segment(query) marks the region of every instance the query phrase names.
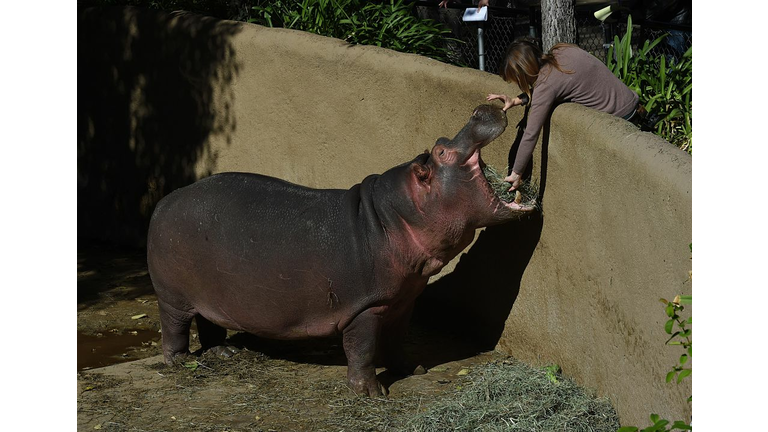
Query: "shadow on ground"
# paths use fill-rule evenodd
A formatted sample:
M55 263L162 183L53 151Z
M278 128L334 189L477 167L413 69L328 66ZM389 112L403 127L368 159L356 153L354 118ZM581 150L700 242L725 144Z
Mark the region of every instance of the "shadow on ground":
M346 366L347 362L343 349L341 337L288 341L264 339L247 333L239 332L229 337L227 343L236 347L263 354L273 359L286 360L294 363L327 366ZM426 328L417 324L412 326L405 341L405 350L410 359L428 369L448 363L467 359L477 355L481 352L472 340L450 331L440 331L434 328ZM386 388L405 377L382 370L377 376ZM199 349L195 354L200 355Z
M154 295L154 291L147 271L146 252L141 248L113 245L113 244L80 240L78 246L77 295L78 311L86 309L94 305L104 306L116 301L135 299Z

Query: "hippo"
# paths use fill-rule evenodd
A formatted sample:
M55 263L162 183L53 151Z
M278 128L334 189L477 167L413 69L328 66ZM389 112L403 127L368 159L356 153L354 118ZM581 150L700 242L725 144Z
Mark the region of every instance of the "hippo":
M164 360L169 365L189 354L189 331L193 317L197 323L201 348L227 357L237 350L225 344L227 329L247 332L260 337L286 340L340 336L347 361L347 385L358 394L372 396L387 395L375 374L376 361L397 375L410 375L415 369L406 357L402 345L416 299L434 275L471 243L478 228L513 220L533 210L533 206L505 202L496 197L482 171L481 149L501 134L507 126L506 113L494 105L480 105L454 139L439 138L431 150L379 175L371 175L349 189L313 189L259 174L230 172L215 174L171 193L158 202L150 221L147 244L148 270L158 298Z

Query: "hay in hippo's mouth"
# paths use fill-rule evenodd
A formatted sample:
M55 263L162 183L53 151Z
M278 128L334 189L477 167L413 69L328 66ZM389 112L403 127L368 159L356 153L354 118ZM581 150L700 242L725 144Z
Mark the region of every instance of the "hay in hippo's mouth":
M508 203L514 202L524 206L533 206L538 208L538 184L530 180L524 181L516 191L508 191L512 184L504 181L505 175L491 166L486 164L482 171L496 196L501 200Z

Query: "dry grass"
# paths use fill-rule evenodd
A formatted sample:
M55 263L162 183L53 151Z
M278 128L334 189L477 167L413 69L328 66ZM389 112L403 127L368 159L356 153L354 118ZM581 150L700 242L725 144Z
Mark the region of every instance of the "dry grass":
M586 432L616 431L620 425L615 411L607 400L593 397L569 380L558 375L556 382L552 382L544 370L530 367L511 358L501 362L491 363L472 371L472 384L430 405L426 411L415 416L408 422L406 430L417 432L444 431L499 431L512 432L551 431Z
M515 201L520 205L532 205L538 208L538 184L530 180L524 182L518 189L520 193L520 198L516 201L517 193L508 191L512 184L504 181L506 175L502 172L497 171L494 167L487 165L482 169L485 176L494 192L502 201L509 202Z

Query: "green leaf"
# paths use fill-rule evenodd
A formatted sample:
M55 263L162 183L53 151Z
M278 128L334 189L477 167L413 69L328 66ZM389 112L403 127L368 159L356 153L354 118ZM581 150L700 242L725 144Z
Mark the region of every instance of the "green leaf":
M679 109L675 108L663 119L665 120L669 120L673 119L677 117L681 114L681 111Z
M617 432L636 432L638 431L638 427L630 426L626 426L618 429Z
M675 322L673 319L670 319L666 322L665 327L665 332L668 334L672 334L672 330Z
M674 317L675 313L675 309L673 304L671 303L669 303L667 307L665 309L667 316L672 317Z
M679 360L679 362L681 365L685 364L688 360L688 355L686 354L682 354Z
M679 332L674 332L670 337L665 343L666 344L673 345L677 345L682 344L679 342L671 342L672 340L673 339L681 333Z
M677 383L679 384L684 378L690 376L692 372L692 370L690 369L683 369L685 370L681 371L677 378Z
M666 376L666 380L664 380L668 383L671 382L675 375L676 375L677 371L673 370L674 371L670 371Z

